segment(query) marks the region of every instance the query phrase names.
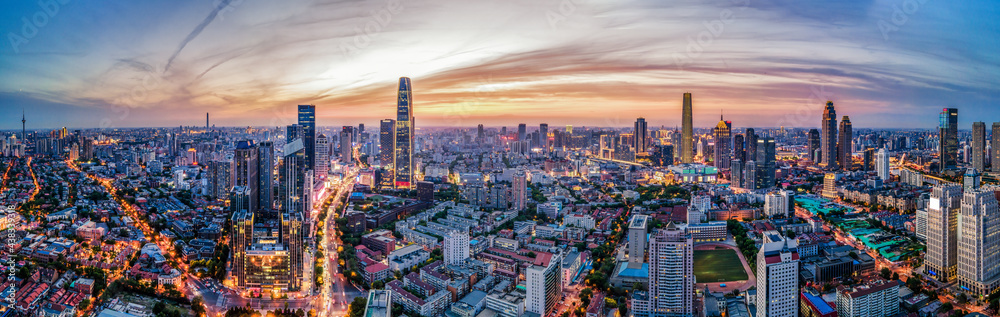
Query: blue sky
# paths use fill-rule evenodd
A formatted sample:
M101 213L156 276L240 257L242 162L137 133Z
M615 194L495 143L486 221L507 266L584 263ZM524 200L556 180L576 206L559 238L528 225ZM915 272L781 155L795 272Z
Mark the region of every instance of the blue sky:
M682 92L693 92L696 125L713 127L721 110L736 127L818 127L825 99L834 100L840 115L850 115L855 127L934 127L940 108L959 107L961 127L971 126L971 121L1000 121L1000 25L997 1L804 1L782 0L602 1L576 0L445 1L436 0L288 1L237 0L109 1L53 0L45 7L34 1L5 2L0 13L0 117L0 129L19 128L22 108L32 128L202 125L205 112L211 112L215 124L228 126L283 125L294 120L294 106L305 103L317 104L319 125L371 124L394 115L395 84L401 75L413 78L415 114L421 124L439 126L514 125L520 122L628 127L640 115L653 127L679 124Z

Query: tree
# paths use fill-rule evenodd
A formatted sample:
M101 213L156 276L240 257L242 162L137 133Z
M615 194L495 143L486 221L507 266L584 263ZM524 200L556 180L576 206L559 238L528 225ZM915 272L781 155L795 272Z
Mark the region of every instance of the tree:
M205 306L203 304L203 300L202 296L199 295L194 297L191 302L191 306L193 311L194 311L197 316L200 316L206 312Z
M349 306L348 317L362 317L367 304L366 298L362 297L355 297L351 304Z
M887 280L890 279L892 273L890 269L886 268L882 268L880 274L880 275L882 278Z

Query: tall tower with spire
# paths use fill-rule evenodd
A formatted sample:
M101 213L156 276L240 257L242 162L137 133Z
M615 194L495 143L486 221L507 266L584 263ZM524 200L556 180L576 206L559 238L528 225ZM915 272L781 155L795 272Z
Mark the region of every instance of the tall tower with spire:
M25 116L24 109L22 109L22 121L21 119L22 125L22 143L26 142L26 121Z

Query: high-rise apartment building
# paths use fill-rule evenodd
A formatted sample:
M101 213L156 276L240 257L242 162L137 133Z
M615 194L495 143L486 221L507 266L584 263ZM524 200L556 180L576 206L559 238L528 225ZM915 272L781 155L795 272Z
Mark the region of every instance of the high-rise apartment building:
M353 160L353 127L345 126L340 133L339 139L340 147L340 158L341 164L350 164Z
M512 179L512 198L513 202L512 207L514 210L521 211L527 208L528 197L527 178L527 173L523 170L519 169L514 172Z
M410 78L406 77L400 77L399 82L397 105L396 133L395 160L394 164L395 172L395 188L409 189L414 185L413 174L413 167L414 123L414 119L412 103L412 90Z
M843 116L840 126L838 146L838 155L840 167L845 170L852 170L853 164L852 156L853 150L853 133L852 124L848 116Z
M207 177L208 195L218 199L224 199L228 194L231 187L230 183L231 179L231 163L223 161L208 161Z
M837 143L838 139L837 134L837 125L836 112L832 101L828 101L824 110L822 117L822 122L821 126L822 130L821 145L821 150L820 165L832 169L836 169L838 164L837 157Z
M306 166L310 169L315 169L315 156L316 122L316 105L298 105L298 125L301 129L300 134L305 150L305 158Z
M316 137L316 164L315 177L318 179L326 179L330 169L330 149L329 140L323 133Z
M693 145L693 119L692 98L691 93L684 93L683 98L682 120L681 161L686 164L693 163L693 154L694 150Z
M958 109L954 108L944 108L939 116L939 158L940 160L939 171L943 171L957 168L958 158Z
M810 158L813 163L819 163L820 156L818 154L821 147L821 141L820 134L819 130L815 129L811 129L808 131L807 148L808 154L805 156Z
M978 171L986 171L986 130L984 122L974 122L972 128L972 140L970 157L972 166L974 168Z
M928 274L941 281L952 281L957 271L957 237L958 217L962 195L962 187L955 185L938 185L933 188L927 208L927 249L925 259L925 268Z
M641 268L643 263L645 262L645 256L647 241L647 224L649 216L645 215L633 215L629 222L628 241L629 260L628 265L631 268Z
M525 311L535 313L541 316L548 316L555 308L562 295L562 260L561 256L557 254L553 254L548 260L548 262L543 261L537 262L530 266L525 271L526 296L525 303Z
M876 170L878 174L879 178L885 181L889 180L891 176L890 171L890 157L888 153L885 148L881 148L877 153L876 164Z
M636 153L640 153L645 152L649 146L648 139L649 141L647 123L643 117L638 117L634 124L634 148Z
M757 287L756 302L757 316L780 317L797 317L799 309L798 275L799 267L799 256L796 250L797 246L795 240L786 239L776 242L764 243L759 250L757 257Z
M463 231L457 230L446 233L442 245L442 251L445 265L460 264L470 257L470 240L469 233Z
M720 121L714 129L713 134L715 140L714 155L715 167L722 169L726 169L730 168L730 163L732 159L731 133L732 123L731 121L725 121L720 115Z
M671 222L664 228L654 233L649 242L649 277L648 306L651 311L646 316L693 316L694 310L694 286L695 282L693 268L693 240L690 234L679 228Z
M957 263L957 271L959 286L972 294L980 296L987 296L1000 290L1000 207L996 198L1000 187L989 186L983 188L966 190L961 201L960 218L957 247L958 258Z
M382 182L381 186L384 188L389 188L394 187L395 181L393 176L395 171L394 165L395 155L395 120L391 119L384 119L380 121L380 129L379 133L380 137L379 143L380 147L379 157L380 165L383 169Z

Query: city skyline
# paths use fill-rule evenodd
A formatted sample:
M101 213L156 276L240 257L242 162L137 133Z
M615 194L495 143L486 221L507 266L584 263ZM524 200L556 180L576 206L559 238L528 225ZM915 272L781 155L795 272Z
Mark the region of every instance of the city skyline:
M120 4L85 8L72 2L63 4L34 32L24 33L23 23L44 10L35 3L15 4L2 14L8 41L0 46L0 79L0 115L13 116L24 107L33 129L200 125L201 113L208 112L217 126L283 126L295 120L291 105L317 104L317 126L334 126L361 121L373 123L391 113L395 78L413 77L415 114L424 126L495 126L501 123L545 122L551 125L627 126L637 117L644 117L653 125L680 125L681 101L674 96L690 91L694 96L694 126L711 127L720 108L736 127L816 127L825 100L833 100L842 112L851 114L855 127L886 126L912 128L933 126L936 109L955 106L965 113L1000 114L996 108L997 56L981 53L979 40L997 32L986 12L971 4L920 3L916 10L907 9L903 23L893 19L895 4L853 1L830 4L799 4L780 1L672 3L631 2L604 4L575 1L569 3L449 4L448 19L436 18L441 1L378 2L345 5L330 1L305 5L220 1L208 2ZM0 129L18 129L14 120L0 123ZM169 6L175 14L154 15ZM620 110L609 116L604 111L610 106ZM970 127L972 120L959 122L959 127ZM364 34L369 25L378 32ZM953 24L955 16L969 17Z

